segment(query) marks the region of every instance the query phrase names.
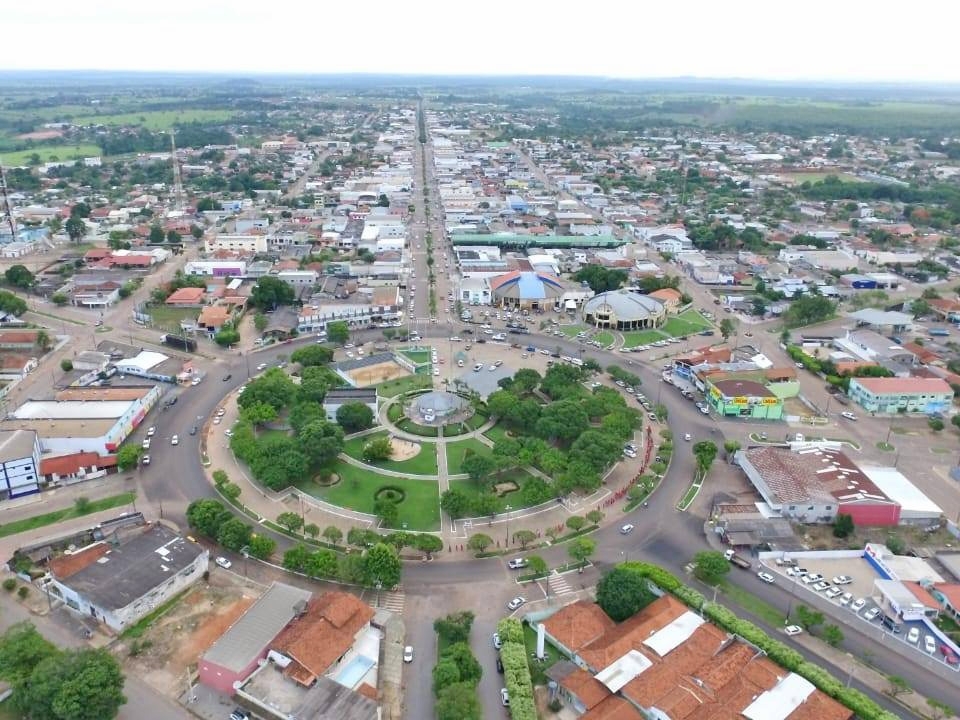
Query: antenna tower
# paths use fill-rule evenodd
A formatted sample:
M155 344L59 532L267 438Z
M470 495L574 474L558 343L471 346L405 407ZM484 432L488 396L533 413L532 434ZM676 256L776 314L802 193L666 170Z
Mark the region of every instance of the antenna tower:
M10 230L13 242L17 241L16 223L13 217L13 210L9 199L6 175L3 169L2 161L0 163L0 195L3 201L3 213Z

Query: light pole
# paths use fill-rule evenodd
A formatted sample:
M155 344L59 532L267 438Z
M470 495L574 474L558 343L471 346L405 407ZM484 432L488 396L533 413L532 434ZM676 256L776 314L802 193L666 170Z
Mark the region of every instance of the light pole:
M248 572L247 563L249 552L249 547L250 546L246 545L241 548L240 552L243 557L244 561L244 576L246 580L248 577Z
M509 545L509 541L510 537L509 532L509 513L512 509L512 505L507 504L504 509L506 514L506 544Z
M381 579L377 578L375 586L377 591L376 607L380 609L380 596L382 585Z

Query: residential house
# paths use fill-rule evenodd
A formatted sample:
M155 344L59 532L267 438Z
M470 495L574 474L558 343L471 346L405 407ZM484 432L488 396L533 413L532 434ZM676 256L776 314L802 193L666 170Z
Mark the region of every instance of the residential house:
M16 353L0 353L0 379L5 380L17 380L22 378L38 366L38 359L33 356Z
M92 279L74 277L70 291L71 302L73 305L94 308L104 308L112 306L119 300L119 291L123 284L112 280Z
M109 471L117 465L116 457L112 455L102 455L92 452L80 452L56 457L43 457L40 463L40 474L44 483L55 485L62 483L69 484L106 476Z
M37 339L39 334L39 330L24 329L22 330L6 330L0 331L0 350L32 350L37 344Z
M662 288L648 294L648 296L657 300L663 305L668 315L678 313L682 302L682 292L673 288Z
M211 334L218 332L223 326L233 320L229 305L220 304L203 307L197 320L198 327L205 330Z
M174 291L168 296L165 302L168 306L188 308L193 307L200 307L204 304L205 296L205 292L204 288L184 287Z

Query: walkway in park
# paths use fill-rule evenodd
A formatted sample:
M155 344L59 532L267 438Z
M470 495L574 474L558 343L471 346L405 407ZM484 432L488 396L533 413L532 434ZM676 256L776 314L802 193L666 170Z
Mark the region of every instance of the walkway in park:
M220 425L209 424L204 428L209 464L206 469L207 479L212 483L212 471L222 469L241 489L240 501L248 511L265 520L275 521L279 513L291 511L302 513L306 524L315 524L322 529L331 525L339 528L345 535L353 527L378 527L378 520L375 516L334 505L294 488L278 493L265 489L249 476L245 467L234 457L224 430L232 426L239 416L236 402L224 402L226 413ZM534 508L527 508L499 514L495 517L452 522L446 516L442 517L439 534L452 551L435 557L440 560L449 559L458 560L468 553L465 543L470 534L480 527L495 540L497 548L514 546L510 533L523 529L532 531L544 538L549 528L563 527L569 517L598 508L609 517L621 513L620 506L612 502L614 492L630 483L638 473L640 460L623 459L605 478L605 485L591 496L572 503L549 502ZM421 476L370 466L345 454L340 456L344 462L390 478L408 478L410 482L437 480L439 494L449 489L449 480L464 478L464 474L449 476L445 445L472 438L492 448L493 442L483 434L497 423L489 419L479 428L450 438L421 436L401 430L387 418L388 407L396 402L398 398L390 398L383 403L378 412L380 426L349 436L353 438L385 430L394 436L413 442L434 444L437 450L438 476ZM548 479L544 474L534 469L527 469L534 475Z

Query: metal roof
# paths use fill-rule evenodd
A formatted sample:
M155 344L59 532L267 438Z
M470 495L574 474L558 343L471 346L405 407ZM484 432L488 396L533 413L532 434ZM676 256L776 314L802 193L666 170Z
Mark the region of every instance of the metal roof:
M306 603L312 595L310 591L274 581L268 590L204 653L203 659L237 673L245 668L253 658L259 655L296 614L295 607L298 603Z
M742 715L749 720L783 720L791 715L797 708L801 706L816 689L814 685L799 675L790 673L771 689L763 693L747 707L742 711Z

